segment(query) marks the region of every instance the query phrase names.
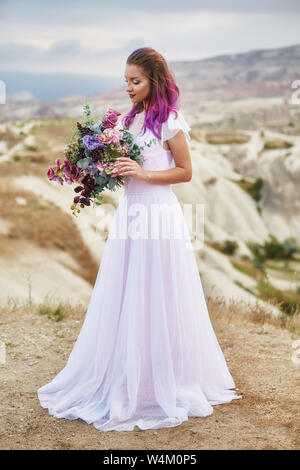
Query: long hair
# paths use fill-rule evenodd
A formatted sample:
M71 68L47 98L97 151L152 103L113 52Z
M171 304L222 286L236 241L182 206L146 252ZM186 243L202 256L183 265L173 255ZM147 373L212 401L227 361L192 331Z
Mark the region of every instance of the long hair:
M134 103L131 109L125 115L122 119L123 126L130 126L136 114L145 111L145 115L143 127L143 136L147 129L150 129L157 138L161 140L161 124L167 120L171 111L175 111L176 118L179 107L179 89L175 82L173 75L168 66L166 61L161 54L149 47L142 47L132 52L127 59L126 63L135 65L141 67L143 73L150 81L150 91L148 96L146 110L142 102Z

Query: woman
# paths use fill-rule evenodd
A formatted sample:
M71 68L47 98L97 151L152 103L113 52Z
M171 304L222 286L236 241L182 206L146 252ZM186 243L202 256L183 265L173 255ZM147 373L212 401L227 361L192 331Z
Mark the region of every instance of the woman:
M190 129L178 107L179 91L164 58L152 48L142 48L135 51L128 57L125 70L126 88L133 106L117 126L129 125L137 144L144 147L142 166L127 158L120 158L118 174L125 177L124 195L119 204L107 239L96 281L82 328L66 365L52 381L38 390L38 396L42 407L48 408L50 414L58 418L81 419L101 430L133 430L135 425L141 429L151 429L178 426L190 416L205 417L213 413L212 405L225 403L240 398L233 389L235 385L214 332L207 309L197 266L181 207L170 184L190 181L192 176L191 160L188 146Z

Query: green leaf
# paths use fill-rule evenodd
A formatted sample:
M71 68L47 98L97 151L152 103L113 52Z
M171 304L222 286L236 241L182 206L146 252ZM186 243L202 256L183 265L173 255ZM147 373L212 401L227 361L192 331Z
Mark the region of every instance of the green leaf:
M98 175L99 176L95 177L95 182L100 185L102 185L106 183L107 179L107 175L100 175L102 174Z
M85 158L81 159L76 163L78 167L82 169L86 169L91 161L89 158Z
M116 184L117 183L115 179L116 178L111 178L109 182L108 183L108 189L112 190Z

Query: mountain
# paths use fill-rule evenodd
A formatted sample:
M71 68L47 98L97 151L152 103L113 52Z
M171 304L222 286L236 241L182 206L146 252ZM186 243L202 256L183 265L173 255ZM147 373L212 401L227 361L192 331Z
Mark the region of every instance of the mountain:
M255 50L244 53L221 55L196 61L178 62L172 64L172 69L183 88L183 94L198 95L200 99L219 100L225 101L253 97L283 96L291 94L291 85L293 81L299 78L300 44L291 46L273 49Z
M77 95L82 96L100 92L114 86L119 86L121 81L119 77L112 76L110 77L94 75L63 73L40 73L19 71L0 70L0 79L6 82L7 94L26 91L32 94L33 99L50 101L59 99L66 96Z

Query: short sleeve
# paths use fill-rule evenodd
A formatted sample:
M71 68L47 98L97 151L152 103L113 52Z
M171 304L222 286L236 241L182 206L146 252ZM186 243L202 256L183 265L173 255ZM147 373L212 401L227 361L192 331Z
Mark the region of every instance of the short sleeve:
M176 117L175 112L171 111L167 120L162 124L161 131L161 142L168 140L175 136L179 130L183 130L188 143L191 139L189 132L191 129L180 110L177 110L178 117Z

